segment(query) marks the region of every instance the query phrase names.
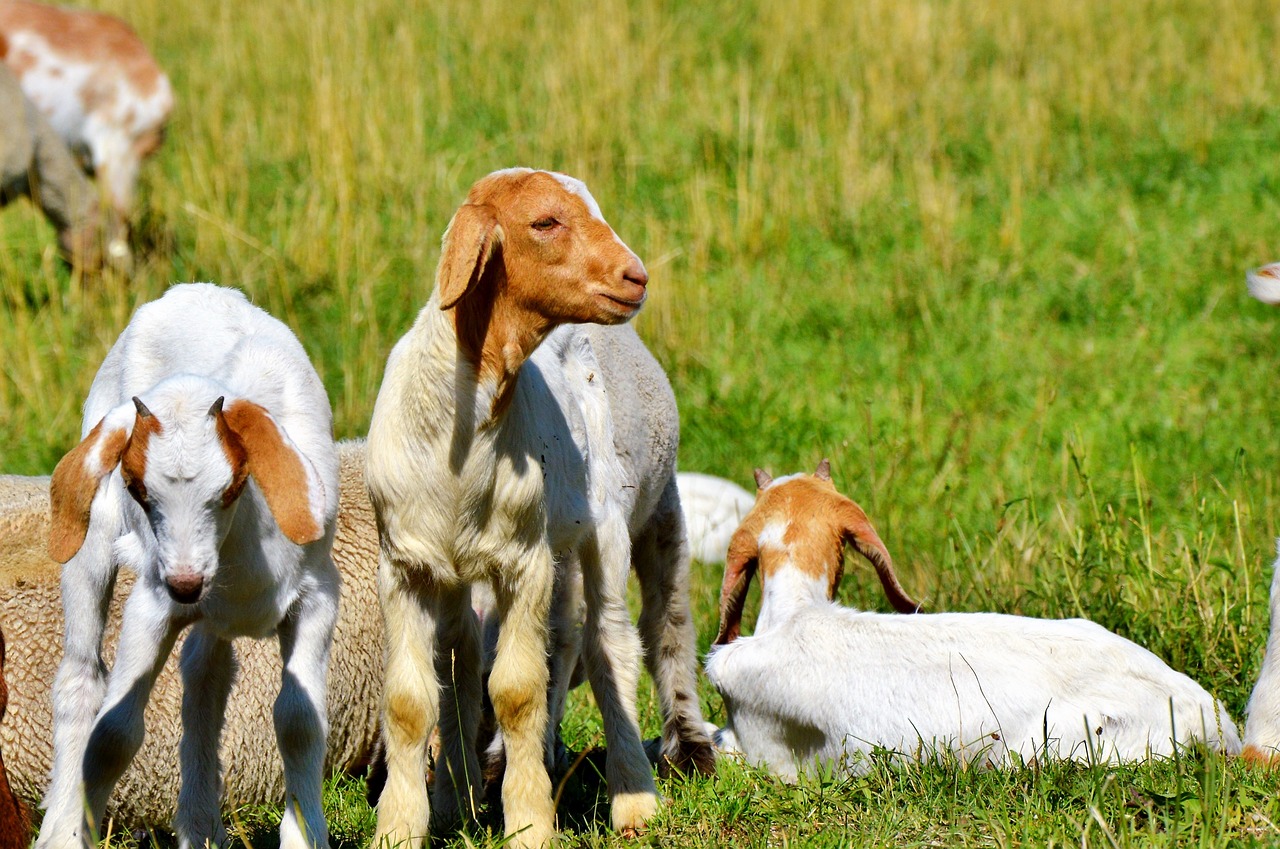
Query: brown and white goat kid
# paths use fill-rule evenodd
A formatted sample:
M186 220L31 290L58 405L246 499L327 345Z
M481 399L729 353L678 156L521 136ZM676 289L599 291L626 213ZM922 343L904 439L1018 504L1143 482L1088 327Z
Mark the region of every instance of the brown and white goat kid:
M645 302L648 275L638 257L613 233L583 182L560 174L512 168L491 174L476 183L448 226L432 298L390 355L369 431L366 476L381 535L379 582L387 639L384 725L388 779L379 801L376 840L425 842L432 813L447 823L479 795L481 774L476 754L482 665L479 627L471 608L471 582L492 584L500 627L488 689L507 752L502 792L506 831L518 846L542 846L554 837L554 813L545 755L549 754L548 684L558 693L568 684L549 680L547 651L554 582L569 583L580 565L585 596L584 657L606 730L612 824L619 829L640 828L658 807L654 778L640 738L635 700L641 644L624 602L633 555L644 596L642 618L647 655L664 709L669 752L709 769L712 757L696 694L696 655L687 594L688 554L674 473L675 434L669 433L660 457L639 441L621 445L663 406L627 388L626 371L651 373L671 395L660 369L629 327L580 329L577 323L622 324ZM442 742L432 805L428 803L424 774L427 739L438 721ZM627 360L619 351L641 351L644 358Z
M1236 729L1222 705L1201 687L1140 646L1084 619L1054 620L987 613L885 614L848 609L834 602L842 568L844 543L850 544L876 567L891 602L900 612L914 607L896 583L889 554L860 507L834 489L825 460L814 475L793 475L774 480L757 471L758 499L730 544L721 599L721 628L706 664L706 674L725 700L730 724L716 734L718 744L789 779L818 765L860 771L872 749L884 748L905 757L949 750L965 761L996 765L1051 756L1096 762L1146 759L1197 739L1229 755L1241 751ZM759 573L763 597L753 636L738 638L744 599L752 576Z
M153 686L180 631L191 626L182 654L184 732L179 751L182 778L175 827L182 849L226 842L220 805L219 739L234 671L233 638L278 636L284 669L273 716L285 774L285 804L279 839L289 849L328 845L320 793L326 734L326 684L331 637L338 609L339 577L331 556L338 500L338 467L330 407L323 385L295 336L282 323L250 304L241 292L205 284L172 286L163 297L139 308L99 369L85 405L82 442L60 461L51 479L50 556L63 564L64 652L54 687L54 761L38 847L78 847L94 840L111 792L142 743L144 712ZM123 563L139 576L127 601L114 664L107 678L101 642L117 571Z
M22 0L0 0L0 58L18 78L23 90L73 152L80 154L103 186L121 220L128 220L141 161L159 148L175 100L171 84L134 30L116 17L94 11L60 7ZM115 241L108 247L113 259L120 259L128 244Z

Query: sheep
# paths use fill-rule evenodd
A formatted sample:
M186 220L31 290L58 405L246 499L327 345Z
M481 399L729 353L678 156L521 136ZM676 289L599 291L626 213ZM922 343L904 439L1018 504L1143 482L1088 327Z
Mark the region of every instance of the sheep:
M72 155L44 118L22 92L15 77L4 67L0 65L0 207L22 197L29 197L37 204L56 231L60 252L67 263L94 271L102 264L104 244L107 258L121 268L128 254L124 239L125 227L112 210L100 210L97 192L80 170ZM3 52L3 38L0 34L0 52Z
M85 405L82 442L59 461L50 482L50 554L63 568L64 653L54 685L54 761L38 847L84 845L98 834L110 794L142 742L144 711L157 676L181 631L191 626L181 660L184 683L180 761L182 781L174 827L182 847L226 842L220 811L219 736L234 674L233 638L278 636L284 671L273 713L285 779L285 805L279 836L284 847L324 847L329 842L321 804L327 665L341 581L330 556L338 502L338 460L332 437L332 415L324 387L296 337L280 322L249 303L241 292L205 284L174 285L162 298L139 308L97 372ZM107 607L120 563L134 569L138 579L126 602L118 650L108 678L100 655Z
M555 724L548 722L548 686L560 693L569 670L548 671L547 647L554 583L565 589L581 567L587 616L583 637L588 673L604 719L612 825L622 832L641 828L658 806L655 783L640 740L635 701L641 643L625 606L625 586L633 558L643 591L641 625L664 712L668 752L695 768L709 769L713 758L696 694L694 637L687 596L688 552L674 476L674 405L666 379L630 328L579 328L576 323L621 324L638 312L648 291L645 267L606 223L584 183L564 175L524 168L494 172L475 184L445 231L434 293L389 357L369 429L366 477L380 532L379 590L387 632L383 730L388 776L378 804L375 842L426 841L430 819L451 824L479 793L480 770L475 748L480 706L480 640L470 601L472 582L491 583L501 626L488 687L507 753L502 793L506 832L521 846L541 846L554 836L551 786L544 758ZM439 721L442 746L430 805L423 773L428 735ZM572 591L556 593L556 619L564 623L573 613ZM654 399L633 390L643 374ZM556 639L574 639L563 626Z
M692 557L700 562L710 564L724 562L726 549L734 531L753 505L754 499L750 493L731 481L709 474L694 472L682 472L676 475Z
M1105 762L1171 754L1174 744L1199 740L1230 755L1241 752L1237 729L1221 704L1197 684L1134 643L1083 619L1051 620L987 613L885 614L848 609L833 602L842 573L842 547L847 542L877 568L889 596L900 611L912 606L897 584L890 556L861 508L834 489L826 460L814 474L772 478L758 470L757 502L730 542L722 590L720 627L705 672L724 699L730 721L716 736L721 746L790 780L818 765L857 773L874 747L887 749L902 757L949 750L966 763L998 765L1049 757ZM749 581L759 572L763 597L754 635L737 639Z
M0 58L19 79L23 90L70 149L81 155L102 184L120 220L128 221L141 162L160 147L175 99L170 81L132 28L116 17L94 11L60 7L22 0L0 0ZM112 246L118 251L125 243Z

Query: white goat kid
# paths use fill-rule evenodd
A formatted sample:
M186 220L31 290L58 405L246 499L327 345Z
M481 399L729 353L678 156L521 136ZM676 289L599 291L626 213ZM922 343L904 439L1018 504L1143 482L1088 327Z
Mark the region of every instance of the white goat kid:
M240 292L205 284L173 286L162 298L140 308L104 360L85 403L84 440L60 461L51 480L50 556L62 563L65 650L54 688L54 762L39 847L75 847L94 839L112 790L142 743L144 711L153 685L181 629L194 626L184 645L180 796L175 827L182 848L225 843L220 807L219 737L234 669L232 638L278 635L284 672L273 715L286 776L281 845L292 849L328 845L320 791L326 730L325 691L331 635L338 609L339 578L330 556L339 492L331 410L322 384L298 340L283 324L249 303ZM108 680L101 653L106 614L120 563L136 571L139 578L126 604L119 648Z
M887 593L899 609L911 606L894 579L890 556L861 509L834 489L825 460L815 476L797 475L773 480L759 471L757 501L730 544L721 599L721 626L705 671L725 700L730 722L717 736L720 744L789 779L820 764L857 771L873 748L882 747L904 756L950 750L965 761L1000 765L1016 758L1066 757L1097 762L1171 754L1174 744L1200 740L1229 754L1241 751L1236 729L1222 705L1200 686L1137 645L1085 620L1046 620L988 613L884 614L847 609L832 602L841 576L843 543L847 542L878 568ZM759 572L763 599L754 636L737 639L744 601L752 574Z
M631 561L629 521L661 499L675 563L660 567L651 548L636 563L644 591L646 636L674 744L702 767L712 763L695 690L696 659L687 596L687 552L674 477L674 441L664 480L626 478L637 457L616 454L615 437L636 427L613 417L621 404L643 406L643 399L610 395L600 366L609 345L643 347L630 328L577 329L573 323L621 324L631 318L644 302L648 277L642 264L606 223L582 182L553 173L514 169L491 174L474 185L445 234L435 293L390 356L369 432L367 479L381 534L380 592L387 632L384 733L388 778L380 799L375 841L425 841L431 815L450 823L479 791L480 769L474 748L480 709L481 648L468 586L480 580L492 584L500 628L488 689L507 752L502 794L506 829L517 845L542 846L554 836L551 786L543 754L548 754L548 621L556 576L566 585L580 563L588 615L583 635L588 674L603 715L609 754L607 772L614 828L638 829L658 807L653 775L640 740L635 700L641 646L624 601ZM427 738L438 721L442 732L433 803L428 805L424 775ZM561 668L552 688L558 698L570 669Z

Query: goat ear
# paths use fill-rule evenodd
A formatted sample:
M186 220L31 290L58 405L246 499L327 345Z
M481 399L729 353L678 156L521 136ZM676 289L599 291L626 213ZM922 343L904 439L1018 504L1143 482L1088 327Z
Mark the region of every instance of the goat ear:
M216 405L209 411L217 420L217 427L233 470L233 482L229 492L243 481L244 473L251 474L257 483L277 524L290 540L300 545L316 541L324 535L324 487L314 469L264 407L241 398L221 409Z
M887 598L896 610L903 613L913 613L918 611L921 605L910 597L902 587L896 575L890 554L861 508L853 501L842 497L839 513L843 539L857 550L875 568Z
M713 645L727 645L740 635L741 620L750 582L758 567L758 534L744 524L734 534L728 548L720 601L720 624Z
M440 309L451 309L480 279L501 240L501 231L492 208L488 205L464 204L455 213L442 239L442 253L437 272L437 286L440 296Z
M102 479L112 472L118 464L129 442L129 432L123 427L105 428L105 417L90 432L82 441L59 461L53 473L50 486L51 520L48 550L51 558L60 563L66 563L81 549L87 534L92 503Z

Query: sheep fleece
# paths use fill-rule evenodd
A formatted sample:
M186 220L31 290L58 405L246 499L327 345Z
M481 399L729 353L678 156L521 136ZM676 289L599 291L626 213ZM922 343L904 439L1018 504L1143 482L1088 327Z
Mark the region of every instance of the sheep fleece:
M20 798L37 805L44 791L52 760L52 685L61 656L62 625L58 565L47 556L49 502L47 477L0 476L0 623L8 642L9 711L0 735L13 789ZM341 602L331 656L328 687L329 734L325 771L348 771L368 763L377 743L383 661L381 623L376 594L377 533L363 478L364 443L340 443L340 501L333 557L343 579ZM224 809L247 804L278 803L283 796L283 774L272 721L272 707L280 686L281 664L275 641L236 640L237 678L229 702L220 746L224 775ZM181 680L178 669L179 647L171 653L146 710L146 741L115 790L107 812L118 828L167 827L175 813L179 783L178 748L181 732ZM122 569L112 603L104 657L111 664L123 606L133 583L133 575Z

